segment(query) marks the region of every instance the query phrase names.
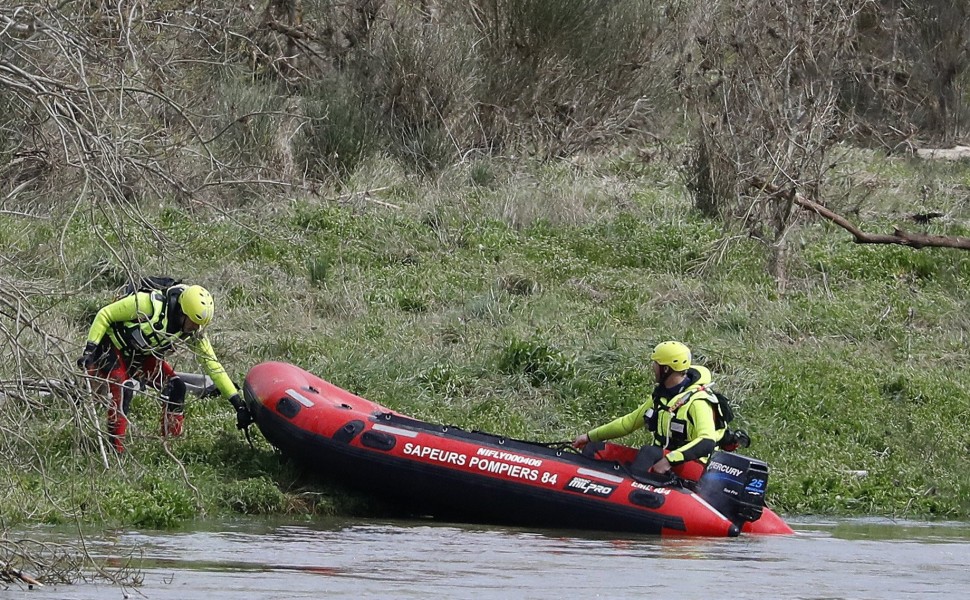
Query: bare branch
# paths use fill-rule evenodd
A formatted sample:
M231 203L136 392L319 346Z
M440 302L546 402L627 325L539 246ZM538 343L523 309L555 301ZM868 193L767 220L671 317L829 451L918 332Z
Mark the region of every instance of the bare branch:
M870 234L865 232L846 218L816 202L805 197L793 187L782 189L762 179L754 178L749 181L750 188L759 191L765 192L776 198L785 199L834 223L852 234L855 243L864 244L894 244L906 246L916 249L921 249L927 247L940 247L970 250L970 238L958 236L942 236L908 232L897 227L892 234Z

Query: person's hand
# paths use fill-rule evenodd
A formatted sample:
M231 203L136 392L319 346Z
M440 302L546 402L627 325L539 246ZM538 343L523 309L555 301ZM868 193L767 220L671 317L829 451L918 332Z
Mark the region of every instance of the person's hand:
M243 406L236 409L237 429L246 429L254 420L250 412L247 407Z
M751 441L750 437L746 432L742 430L737 430L735 434L737 441L739 447L745 449L750 447Z
M671 471L672 467L667 458L663 457L653 465L650 469L650 471L661 475L669 473Z
M78 367L87 370L91 369L93 367L95 360L95 354L99 346L93 342L87 341L85 345L82 355L77 359L76 363Z
M584 433L577 436L572 442L572 446L577 449L583 449L590 441L588 434Z
M229 401L234 407L236 411L236 423L237 429L246 429L254 420L248 408L242 400L238 393L230 397Z

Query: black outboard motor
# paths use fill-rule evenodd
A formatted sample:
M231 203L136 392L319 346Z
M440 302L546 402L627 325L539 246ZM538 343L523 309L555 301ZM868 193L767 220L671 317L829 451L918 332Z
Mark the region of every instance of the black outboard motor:
M761 461L733 453L725 452L714 452L696 488L696 492L716 509L737 525L750 521L755 521L761 517L763 511L768 475L768 465Z

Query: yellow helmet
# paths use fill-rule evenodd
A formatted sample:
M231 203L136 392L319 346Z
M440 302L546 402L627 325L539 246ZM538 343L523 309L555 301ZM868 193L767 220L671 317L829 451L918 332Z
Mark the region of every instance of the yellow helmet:
M691 366L691 353L688 347L682 343L675 341L666 341L657 345L650 356L651 359L661 365L670 367L672 370L680 372L685 371Z
M204 288L198 285L192 285L183 290L179 298L179 305L184 315L190 320L201 327L207 326L212 320L214 313L214 302L210 293Z

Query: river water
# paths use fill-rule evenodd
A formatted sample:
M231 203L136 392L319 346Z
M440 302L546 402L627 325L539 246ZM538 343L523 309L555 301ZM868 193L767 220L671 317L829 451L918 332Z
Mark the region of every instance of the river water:
M970 587L970 528L969 524L896 522L881 520L793 521L797 535L724 539L663 539L645 536L620 536L583 532L497 528L418 521L327 521L292 523L242 522L207 524L186 532L116 532L85 536L88 553L116 565L130 561L141 584L130 588L97 581L51 585L30 590L13 584L0 584L0 598L61 599L99 599L122 598L226 600L236 598L296 599L301 598L634 598L651 597L731 600L777 598L828 600L907 598L962 598ZM32 531L28 534L56 539L57 533Z

